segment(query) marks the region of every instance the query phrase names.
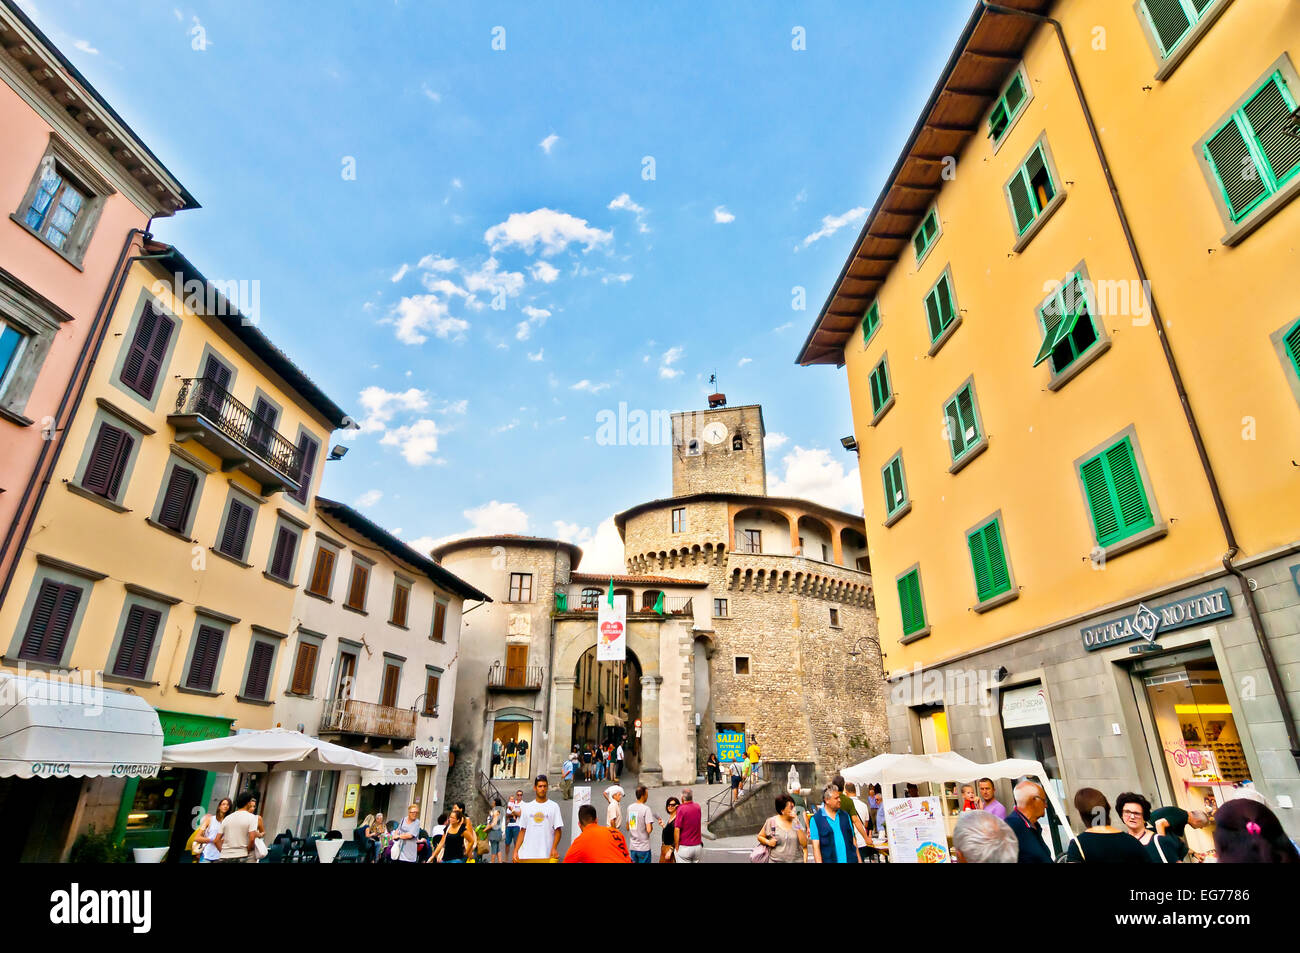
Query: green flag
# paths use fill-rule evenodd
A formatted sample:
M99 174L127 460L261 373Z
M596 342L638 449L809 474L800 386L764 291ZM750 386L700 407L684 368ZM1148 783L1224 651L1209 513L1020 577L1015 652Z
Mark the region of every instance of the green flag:
M658 593L657 598L653 607L653 611L662 616L665 614L665 599L662 591Z
M614 595L613 580L611 575L607 596L608 604L610 608L614 608Z

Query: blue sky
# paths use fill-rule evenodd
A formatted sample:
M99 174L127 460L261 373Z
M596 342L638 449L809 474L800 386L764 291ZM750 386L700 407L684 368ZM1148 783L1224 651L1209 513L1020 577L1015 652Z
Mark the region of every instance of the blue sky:
M837 444L851 428L844 371L792 362L972 6L972 0L779 4L473 4L383 0L310 3L23 0L23 7L205 206L157 224L157 236L176 245L211 278L259 280L261 328L362 425L345 460L329 464L322 489L419 544L470 531L562 536L586 546L590 570L620 563L612 513L670 493L670 448L597 444L597 413L618 408L671 411L703 408L712 373L732 404L762 403L768 435L769 489L861 512L855 459Z

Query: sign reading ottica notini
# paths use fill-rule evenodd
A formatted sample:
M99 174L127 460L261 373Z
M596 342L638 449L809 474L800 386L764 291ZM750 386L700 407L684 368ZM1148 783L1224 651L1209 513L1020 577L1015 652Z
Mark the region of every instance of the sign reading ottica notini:
M1234 614L1226 587L1211 591L1187 597L1153 608L1141 605L1131 614L1099 624L1080 628L1084 649L1090 651L1140 639L1152 642L1158 633L1187 627Z

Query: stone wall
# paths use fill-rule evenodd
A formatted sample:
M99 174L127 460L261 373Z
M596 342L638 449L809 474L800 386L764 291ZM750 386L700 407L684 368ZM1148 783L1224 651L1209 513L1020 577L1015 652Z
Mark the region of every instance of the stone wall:
M755 405L674 414L672 418L673 432L673 451L672 484L674 496L705 492L729 492L766 495L766 479L761 408ZM721 422L727 433L719 443L713 444L704 439L703 431L713 422ZM738 433L744 437L744 449L732 450L732 438ZM687 446L690 440L698 440L699 454L687 454Z

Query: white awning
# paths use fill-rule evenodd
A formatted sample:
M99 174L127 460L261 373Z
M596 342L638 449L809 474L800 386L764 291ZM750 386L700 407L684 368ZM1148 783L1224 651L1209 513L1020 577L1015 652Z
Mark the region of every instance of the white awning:
M154 777L159 769L164 734L156 711L140 697L77 681L60 681L0 672L0 777L38 778L77 777Z
M412 785L416 782L418 771L417 765L413 759L408 757L389 756L379 755L379 759L384 764L380 770L366 770L361 773L361 782L362 786L375 785Z

